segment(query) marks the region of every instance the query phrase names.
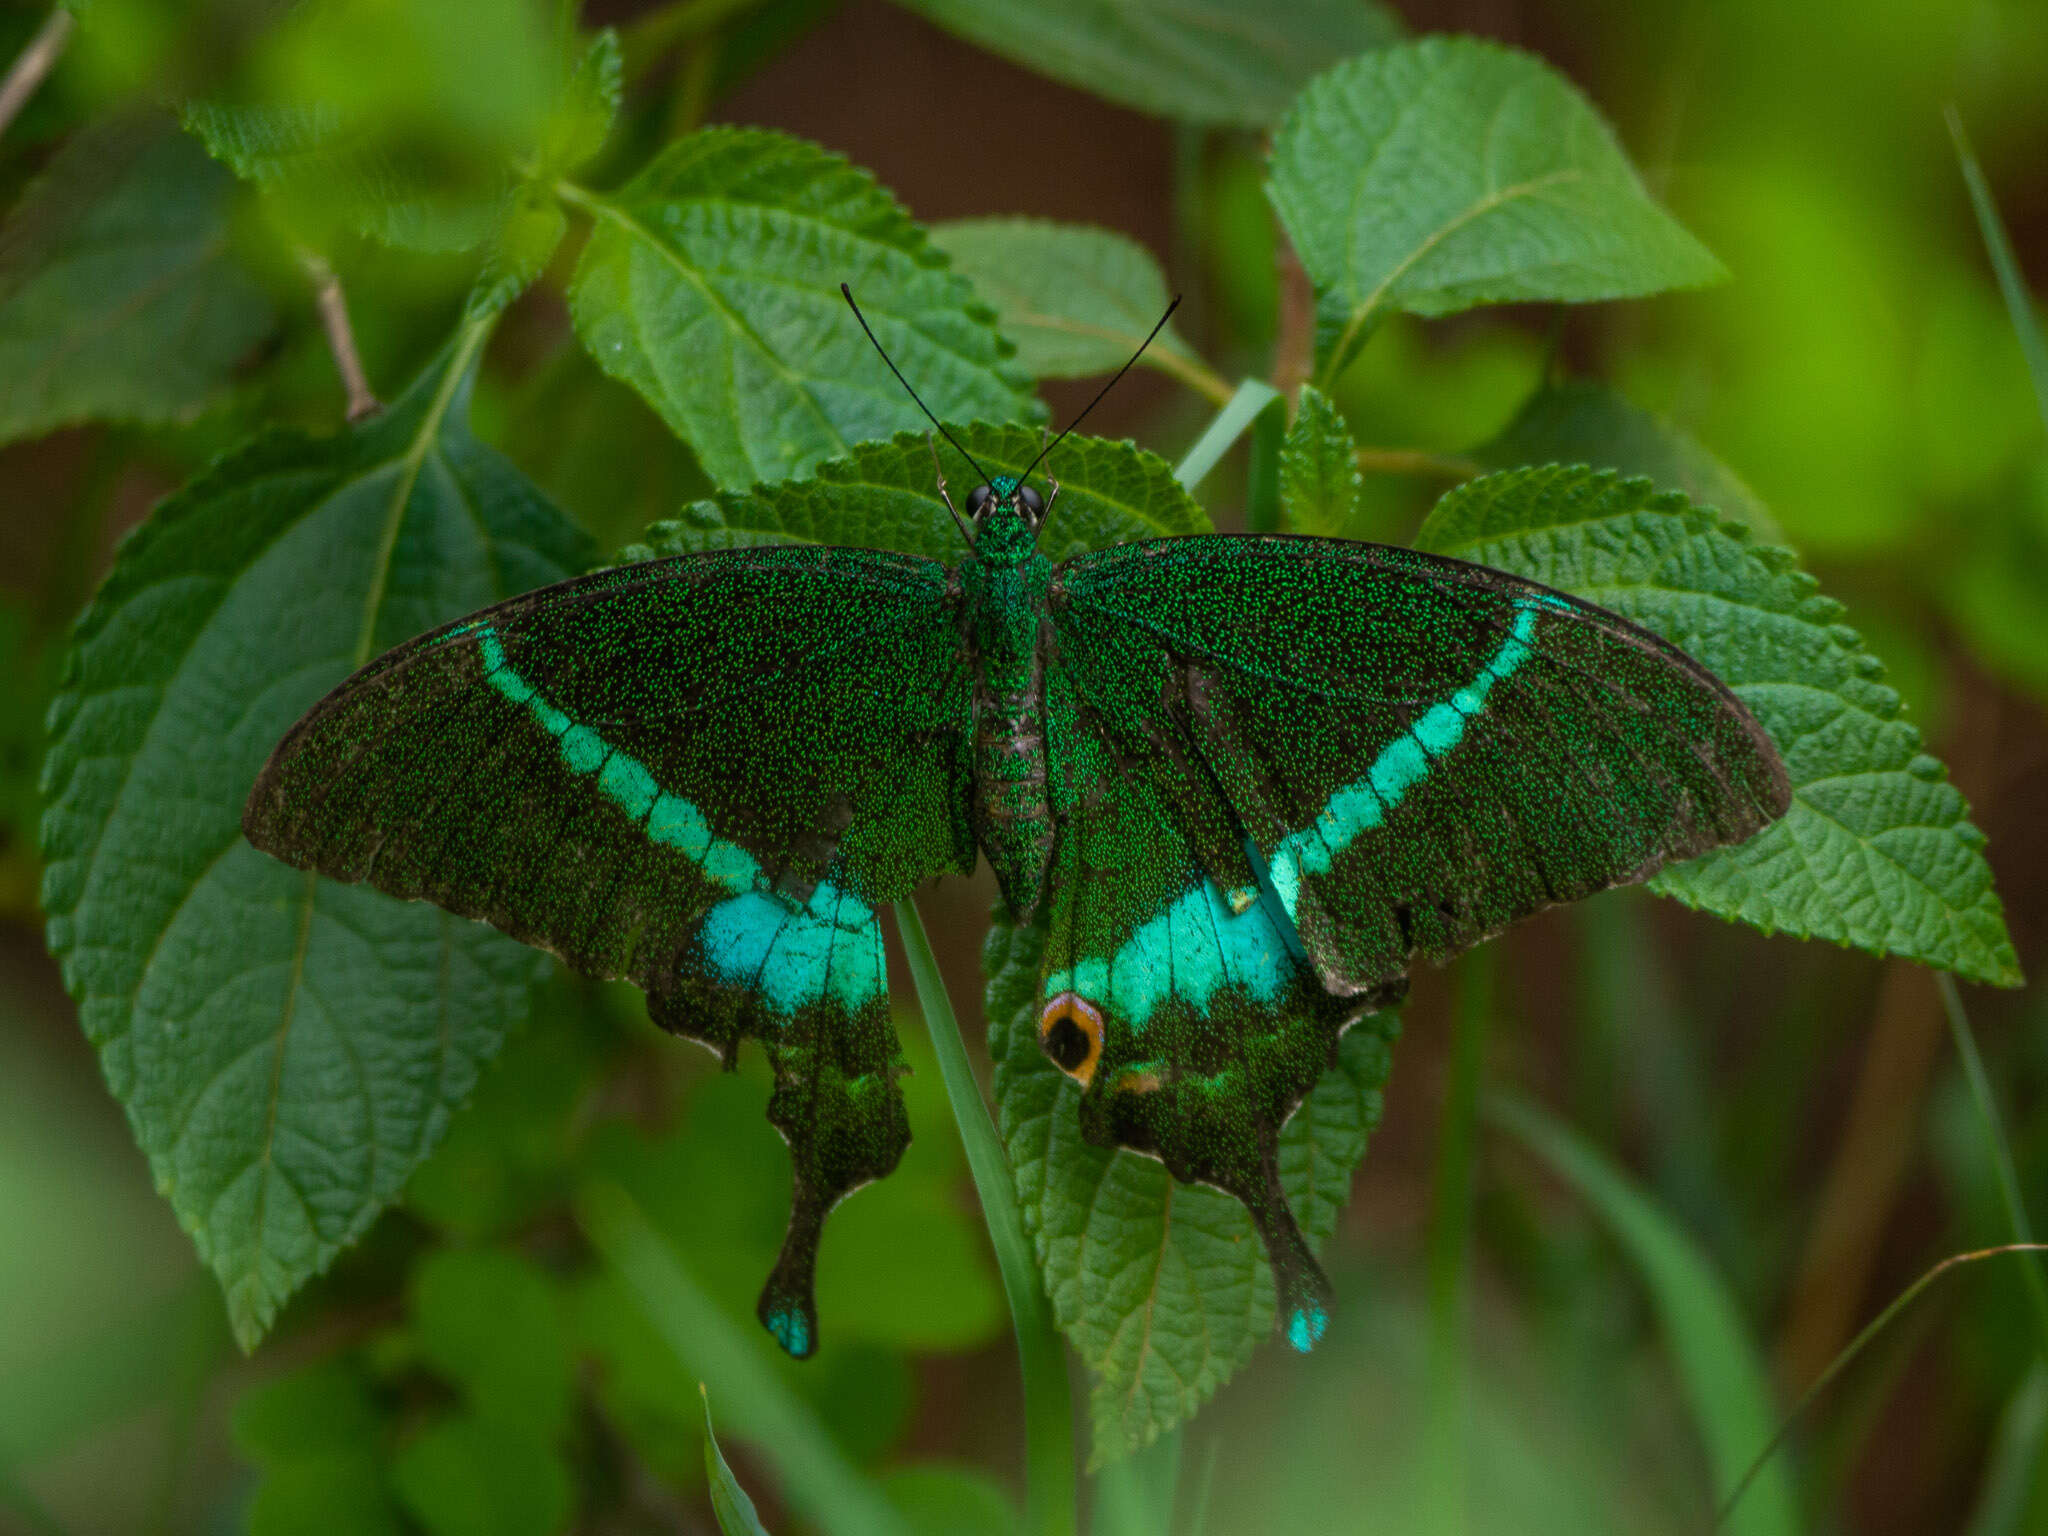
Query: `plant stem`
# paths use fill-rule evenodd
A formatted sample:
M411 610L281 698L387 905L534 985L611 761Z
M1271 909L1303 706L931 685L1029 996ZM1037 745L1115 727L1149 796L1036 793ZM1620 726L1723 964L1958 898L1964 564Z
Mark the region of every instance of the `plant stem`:
M56 6L42 26L19 55L4 80L0 80L0 133L4 131L30 99L61 56L75 28L75 18L67 6Z
M1936 982L1972 1097L1985 1145L2006 1213L2009 1235L2015 1244L2032 1245L2034 1236L1993 1091L1953 977L1945 972L1937 975ZM2024 1280L2043 1358L2048 1361L2048 1284L2039 1265L2030 1261L2023 1266Z
M1176 1520L1176 1497L1182 1457L1183 1434L1179 1426L1161 1435L1151 1446L1104 1466L1096 1477L1091 1530L1094 1536L1171 1536L1182 1527Z
M1273 369L1274 384L1290 401L1295 399L1312 372L1315 328L1315 297L1312 284L1290 240L1274 215L1278 288L1278 326Z
M338 275L318 253L302 247L298 253L299 261L316 288L316 301L331 352L347 398L346 419L353 424L378 412L382 407L370 387L353 337L345 295Z
M1031 1536L1071 1536L1076 1530L1078 1486L1075 1469L1072 1410L1065 1356L1049 1302L1042 1287L1031 1241L1024 1229L1007 1156L976 1079L927 934L913 900L904 897L894 907L918 997L981 1204L1012 1315L1021 1368L1026 1428L1026 1532Z
M1235 442L1266 409L1282 399L1279 393L1263 381L1249 378L1242 382L1174 471L1175 478L1191 493Z
M1470 1257L1478 1115L1485 1040L1493 1005L1492 952L1482 949L1470 953L1460 966L1453 1015L1453 1039L1439 1141L1432 1221L1428 1242L1429 1370L1424 1464L1432 1529L1446 1533L1463 1532L1469 1524L1466 1494L1468 1397L1467 1378L1470 1299Z

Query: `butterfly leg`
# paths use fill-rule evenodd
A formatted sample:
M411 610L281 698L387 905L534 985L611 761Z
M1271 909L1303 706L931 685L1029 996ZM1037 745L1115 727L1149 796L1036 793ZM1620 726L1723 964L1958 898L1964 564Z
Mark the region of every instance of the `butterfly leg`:
M927 444L933 459L937 491L952 517L963 538L971 548L974 542L973 535L950 498L941 462L936 452L935 433L927 432Z

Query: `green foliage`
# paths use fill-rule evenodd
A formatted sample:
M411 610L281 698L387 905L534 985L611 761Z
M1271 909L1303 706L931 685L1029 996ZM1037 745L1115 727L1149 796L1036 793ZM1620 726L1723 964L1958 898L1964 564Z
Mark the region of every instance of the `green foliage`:
M903 0L930 19L998 53L1114 101L1179 122L1260 127L1278 119L1291 96L1313 72L1350 54L1389 43L1402 34L1395 12L1373 0L1293 0L1285 5L1242 7L1225 0L961 0Z
M1318 292L1320 378L1336 379L1383 316L1397 310L1438 317L1488 303L1528 300L1587 302L1710 283L1724 275L1716 259L1651 201L1602 119L1575 89L1534 57L1469 39L1433 38L1367 53L1320 76L1303 92L1275 137L1269 194Z
M807 542L862 545L896 550L950 563L959 559L962 538L936 498L933 453L924 435L903 433L888 441L864 443L848 456L817 465L812 478L720 494L686 508L681 519L650 526L642 542L620 552L622 562L687 552L760 543ZM1055 561L1084 551L1136 539L1210 531L1207 517L1163 461L1130 443L1070 435L1048 466L1062 488L1037 547ZM994 427L978 423L953 432L975 461L990 474L1021 473L1042 448L1039 433L1017 426ZM964 504L974 473L942 438L936 446L956 507Z
M1213 1188L1177 1185L1157 1160L1083 1142L1076 1108L1081 1090L1039 1050L1036 1023L1043 931L1017 927L998 913L985 948L986 999L999 1119L1055 1313L1092 1375L1093 1465L1124 1457L1192 1415L1274 1331L1273 1281L1253 1223L1243 1204ZM1287 1124L1280 1142L1281 1187L1312 1245L1329 1238L1378 1115L1399 1016L1389 1013L1364 1018L1343 1037L1338 1059Z
M226 214L233 183L199 149L156 116L110 120L73 138L13 208L0 232L0 443L90 419L179 420L204 410L272 322L268 299L230 255Z
M1354 442L1344 418L1330 398L1309 384L1304 386L1283 446L1280 464L1280 494L1291 532L1342 536L1350 527L1362 489Z
M1017 362L1037 378L1063 378L1112 373L1130 359L1164 313L1169 299L1165 277L1148 251L1126 237L1104 229L1040 220L1000 218L956 221L932 227L931 239L995 309L1002 332L1018 345ZM1170 325L1155 338L1139 362L1172 373L1185 373L1187 363L1199 366L1187 345Z
M1510 471L1471 482L1444 497L1417 538L1423 547L1507 569L1596 602L1661 634L1730 684L1778 743L1794 787L1794 804L1785 818L1743 844L1717 850L1656 876L1652 888L1692 905L1763 928L1904 956L1995 985L2017 986L2021 978L1977 830L1940 762L1922 751L1919 730L1899 718L1899 696L1881 682L1882 667L1789 551L1751 543L1746 529L1639 480L1578 467Z
M432 910L299 874L259 855L240 837L240 800L279 734L325 690L380 648L494 598L557 578L582 561L583 541L507 462L471 439L462 421L477 332L384 416L330 440L275 433L230 456L164 506L132 541L77 626L63 688L52 710L43 835L48 933L115 1095L123 1101L160 1187L225 1288L237 1335L252 1348L286 1297L367 1227L434 1143L524 1004L535 961L511 941ZM425 1004L439 1021L429 1032L414 1010Z
M715 481L733 488L794 476L862 441L921 422L921 415L846 316L838 284L849 281L883 344L940 417L1038 420L1042 413L985 311L921 229L867 173L822 150L777 133L709 128L676 142L613 195L576 194L595 222L569 295L579 336L602 368L633 385L692 448Z
M297 8L259 38L238 78L221 93L186 103L184 123L234 173L264 189L274 215L298 239L327 250L345 230L412 251L468 251L488 240L501 221L517 163L538 153L542 167L556 171L602 136L609 114L603 41L587 59L591 74L560 69L530 7L503 3L392 8L372 0L340 0L334 4Z

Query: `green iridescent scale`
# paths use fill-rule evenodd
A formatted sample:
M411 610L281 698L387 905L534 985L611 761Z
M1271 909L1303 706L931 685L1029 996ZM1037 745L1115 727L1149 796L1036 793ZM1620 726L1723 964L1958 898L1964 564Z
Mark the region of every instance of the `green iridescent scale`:
M1178 1178L1213 1183L1246 1202L1266 1239L1289 1341L1309 1349L1327 1325L1327 1287L1279 1191L1276 1137L1355 1019L1399 997L1413 956L1442 960L1522 916L1755 832L1788 804L1784 770L1763 731L1724 687L1679 652L1616 616L1494 571L1402 550L1319 539L1191 537L1122 546L1054 566L1036 552L1035 510L1006 482L982 501L961 566L869 550L782 545L628 565L518 598L400 647L350 678L292 730L256 783L244 819L250 841L299 866L440 904L551 950L581 972L639 983L658 1022L733 1057L744 1037L761 1042L776 1073L768 1114L792 1145L795 1186L787 1240L759 1304L764 1325L799 1357L818 1345L811 1279L824 1215L845 1192L892 1169L908 1139L876 911L929 878L988 856L1018 917L1050 907L1040 1045L1078 1083L1088 1139L1159 1155Z

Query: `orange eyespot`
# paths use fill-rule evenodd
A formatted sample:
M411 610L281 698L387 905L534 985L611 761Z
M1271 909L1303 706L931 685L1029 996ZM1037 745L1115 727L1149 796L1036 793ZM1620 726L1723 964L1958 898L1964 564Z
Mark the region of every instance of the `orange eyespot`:
M1042 1010L1038 1027L1039 1044L1046 1056L1065 1073L1085 1088L1089 1085L1101 1056L1103 1044L1103 1019L1098 1009L1076 993L1064 992L1047 1002Z

